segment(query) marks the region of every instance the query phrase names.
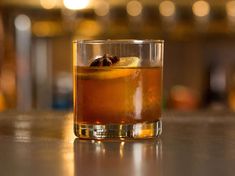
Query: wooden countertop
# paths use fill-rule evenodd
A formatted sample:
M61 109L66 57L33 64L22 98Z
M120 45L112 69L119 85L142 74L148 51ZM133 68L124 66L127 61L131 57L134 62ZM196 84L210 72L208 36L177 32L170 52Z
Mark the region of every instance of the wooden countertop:
M149 176L153 175L158 176L195 176L208 175L234 176L235 172L235 114L227 112L206 112L186 113L166 112L163 116L163 133L161 137L154 140L120 141L107 141L103 142L95 141L77 140L73 134L73 118L71 113L61 112L31 112L27 113L11 112L0 113L0 176L7 176L48 175L53 176L66 175L91 176L95 175L100 176L123 176L127 175L134 176Z

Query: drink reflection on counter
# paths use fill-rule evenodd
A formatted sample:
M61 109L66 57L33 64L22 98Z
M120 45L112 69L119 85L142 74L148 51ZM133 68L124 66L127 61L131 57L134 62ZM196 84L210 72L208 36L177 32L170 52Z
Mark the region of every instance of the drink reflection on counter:
M77 138L74 142L74 159L75 163L74 165L75 171L75 175L94 175L98 176L103 175L107 172L107 175L128 175L131 173L136 176L142 175L155 176L161 176L162 174L161 166L162 162L162 146L161 140L139 141L135 142L131 141L103 141L105 142L92 140L90 141L80 140ZM156 172L154 173L150 173L150 168L155 168Z

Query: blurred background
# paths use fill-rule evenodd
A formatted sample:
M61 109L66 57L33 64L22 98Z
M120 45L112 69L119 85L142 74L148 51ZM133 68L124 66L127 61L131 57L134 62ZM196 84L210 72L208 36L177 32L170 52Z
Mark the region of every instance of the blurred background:
M72 47L71 40L76 39L115 39L119 38L152 39L165 39L164 78L164 108L185 111L191 111L199 109L228 110L235 110L235 0L107 0L0 0L0 111L15 109L22 111L26 111L34 109L72 109Z

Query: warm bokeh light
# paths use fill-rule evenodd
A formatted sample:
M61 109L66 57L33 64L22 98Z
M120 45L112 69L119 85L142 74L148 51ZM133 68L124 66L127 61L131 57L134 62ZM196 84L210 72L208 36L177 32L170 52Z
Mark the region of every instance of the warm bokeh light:
M81 20L77 26L77 29L75 33L75 35L79 37L81 36L87 38L93 37L98 35L100 34L102 30L102 26L97 21L93 20L83 20L82 22Z
M142 5L139 1L135 0L131 0L133 1L128 2L126 9L128 14L131 16L137 16L141 14L142 10Z
M29 30L31 26L31 22L29 17L23 14L19 14L21 15L18 15L15 19L14 23L17 30L24 31Z
M104 16L108 14L109 12L110 6L109 8L109 3L103 0L101 0L97 1L97 4L95 6L95 10L94 8L96 15L100 16Z
M192 7L192 10L195 16L200 17L204 17L208 15L209 15L210 11L210 7L209 3L203 0L201 0L194 2L194 3Z
M175 5L172 1L166 0L167 1L162 1L159 5L159 11L162 16L169 17L174 15L175 13Z
M87 7L88 7L88 6L90 2L90 0L63 0L64 4L65 7L71 10L74 10L83 9Z
M32 26L32 30L33 34L39 37L49 37L58 35L62 33L62 28L60 24L58 22L54 21L37 21L39 22L34 22Z
M226 4L226 12L229 17L235 17L235 1L234 0L232 1L228 1Z
M57 4L57 0L40 0L40 3L42 7L46 9L50 9L55 8Z

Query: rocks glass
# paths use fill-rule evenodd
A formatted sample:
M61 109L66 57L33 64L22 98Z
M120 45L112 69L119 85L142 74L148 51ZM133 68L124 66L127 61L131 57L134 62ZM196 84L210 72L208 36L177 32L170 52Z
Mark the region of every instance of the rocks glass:
M124 139L151 138L158 136L162 130L161 120L162 90L163 54L164 42L161 40L77 40L73 42L73 65L74 87L74 130L76 137L84 139L115 139L113 138Z

